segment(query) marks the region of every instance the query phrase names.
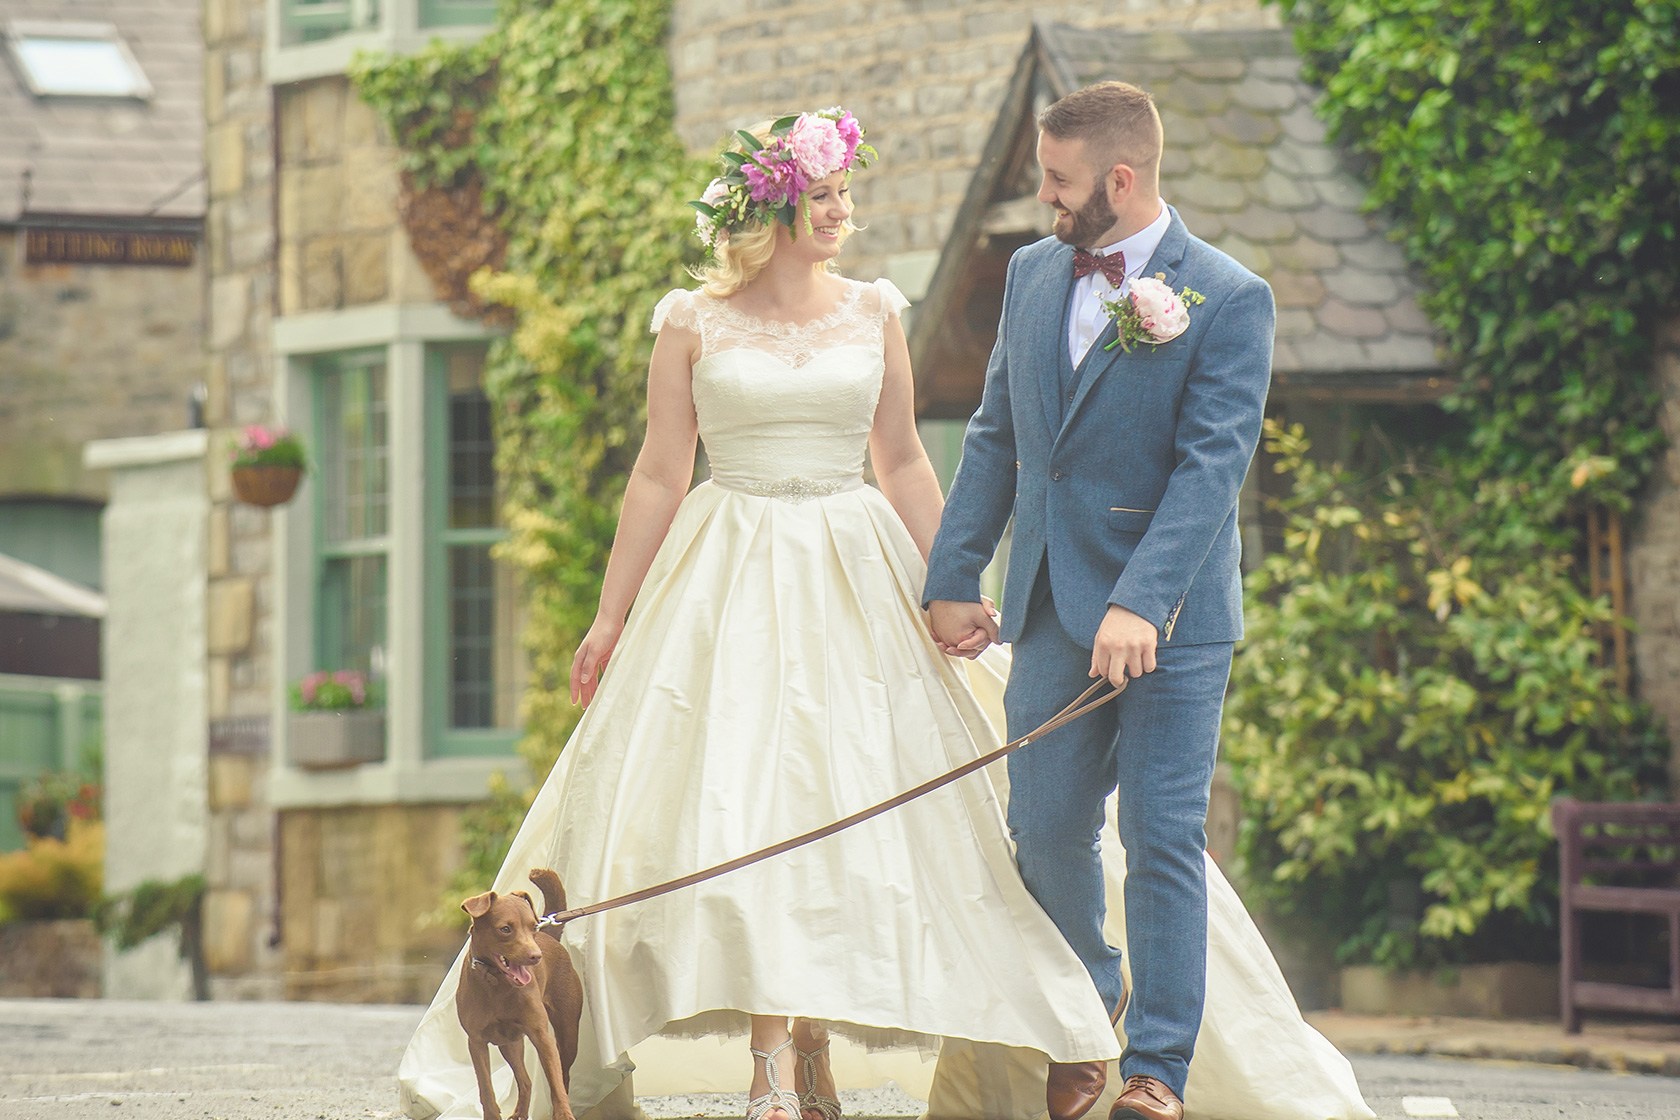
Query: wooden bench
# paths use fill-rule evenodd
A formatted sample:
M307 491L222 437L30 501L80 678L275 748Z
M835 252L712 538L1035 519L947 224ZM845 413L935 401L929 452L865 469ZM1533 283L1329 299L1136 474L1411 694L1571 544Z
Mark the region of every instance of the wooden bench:
M1680 804L1636 803L1585 803L1561 797L1552 804L1552 819L1560 847L1561 1012L1565 1032L1579 1033L1582 1009L1631 1011L1652 1014L1680 1014ZM1667 989L1582 980L1581 913L1588 911L1665 916L1668 922L1669 984Z

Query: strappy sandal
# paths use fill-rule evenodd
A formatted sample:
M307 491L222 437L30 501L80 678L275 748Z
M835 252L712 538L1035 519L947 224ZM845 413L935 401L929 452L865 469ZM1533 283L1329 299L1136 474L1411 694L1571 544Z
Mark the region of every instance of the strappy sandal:
M763 1060L769 1089L766 1093L749 1101L744 1120L765 1120L773 1111L782 1110L788 1120L799 1120L801 1105L798 1095L781 1087L780 1071L775 1059L781 1052L793 1045L791 1037L767 1053L750 1047L749 1052L754 1058Z
M822 1045L810 1052L801 1051L796 1046L795 1053L801 1065L805 1089L798 1097L801 1113L815 1111L825 1120L842 1120L841 1104L837 1099L819 1094L814 1088L816 1081L816 1058L829 1050L829 1042L825 1041Z

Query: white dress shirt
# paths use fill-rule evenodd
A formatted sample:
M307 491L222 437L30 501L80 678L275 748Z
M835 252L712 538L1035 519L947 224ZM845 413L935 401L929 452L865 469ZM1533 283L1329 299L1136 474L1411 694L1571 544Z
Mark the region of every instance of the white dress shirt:
M1125 294L1131 280L1141 274L1161 241L1170 223L1170 213L1163 201L1158 216L1147 226L1125 239L1090 251L1100 257L1116 252L1125 253L1127 283L1117 291L1100 269L1075 281L1071 295L1067 328L1069 352L1076 367L1083 361L1090 348L1108 325L1110 317L1100 301Z

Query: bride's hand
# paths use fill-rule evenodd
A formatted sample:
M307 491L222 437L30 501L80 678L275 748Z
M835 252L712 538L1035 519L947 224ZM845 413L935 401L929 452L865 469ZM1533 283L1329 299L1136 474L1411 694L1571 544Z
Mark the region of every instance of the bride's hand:
M623 622L616 622L598 615L578 648L570 674L570 695L572 702L587 708L598 688L601 671L613 653L623 628Z

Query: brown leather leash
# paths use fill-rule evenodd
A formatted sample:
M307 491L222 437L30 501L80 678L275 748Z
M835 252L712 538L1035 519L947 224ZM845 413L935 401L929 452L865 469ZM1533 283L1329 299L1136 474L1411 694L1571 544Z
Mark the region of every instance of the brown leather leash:
M1095 695L1110 682L1100 678L1067 706L1036 729L950 771L878 804L821 827L729 861L670 881L581 907L566 910L541 918L539 926L561 926L572 920L600 913L650 899L727 874L828 837L896 808L965 777L1112 700L1120 694L1115 688L1100 697Z

